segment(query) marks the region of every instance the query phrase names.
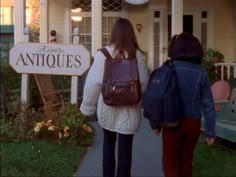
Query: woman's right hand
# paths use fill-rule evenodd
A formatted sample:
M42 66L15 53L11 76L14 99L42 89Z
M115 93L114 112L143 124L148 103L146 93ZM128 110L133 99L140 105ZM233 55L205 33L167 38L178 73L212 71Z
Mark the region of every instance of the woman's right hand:
M215 138L206 138L206 141L209 146L213 144L214 144Z

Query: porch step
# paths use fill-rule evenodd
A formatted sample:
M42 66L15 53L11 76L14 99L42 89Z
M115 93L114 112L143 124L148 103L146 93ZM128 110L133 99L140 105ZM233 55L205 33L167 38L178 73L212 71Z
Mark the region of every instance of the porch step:
M225 128L229 129L233 131L235 131L236 134L236 122L224 120L220 120L222 121L217 121L216 123L217 125L222 127Z
M231 142L232 142L236 143L236 121L234 120L235 121L229 120L224 120L220 119L222 120L216 120L216 136L222 138ZM205 130L205 122L203 118L202 121L202 128L201 128L204 132Z
M232 142L236 143L236 129L235 120L234 122L232 121L224 121L220 120L222 121L216 121L216 136L223 138Z

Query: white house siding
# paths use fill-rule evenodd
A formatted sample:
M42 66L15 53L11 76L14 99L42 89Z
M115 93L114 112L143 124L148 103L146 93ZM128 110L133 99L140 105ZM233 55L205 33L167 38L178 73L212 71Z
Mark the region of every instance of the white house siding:
M215 0L214 19L214 43L214 47L220 50L225 56L225 60L228 61L232 61L232 60L236 61L235 54L235 37L236 33L235 16L235 4L234 0Z
M155 5L159 5L170 4L171 2L171 0L150 0L149 3L150 4Z
M49 12L48 10L49 17L48 26L49 32L52 30L56 30L57 34L57 42L59 43L63 43L65 42L64 37L65 39L65 13L66 9L65 8L67 4L66 3L67 0L48 0L48 4ZM49 34L49 38L50 40L50 36Z
M141 49L145 51L146 53L148 50L148 26L149 28L148 19L148 4L143 5L137 6L133 5L127 5L128 15L128 17L131 22L132 23L136 33L137 39ZM140 33L137 32L136 28L136 24L140 24L142 25L142 29Z
M13 0L0 0L0 5L1 7L5 7L14 6L14 4Z
M206 9L212 10L213 14L213 19L212 17L213 23L212 25L213 29L213 47L219 49L225 56L225 60L228 61L236 61L236 1L234 0L183 0L184 10L188 10L189 8L193 10L197 10L201 9L204 10L208 10ZM170 9L171 0L167 0Z
M132 23L136 33L137 39L141 49L149 55L148 52L151 46L150 47L150 43L149 32L151 27L154 27L149 23L153 23L153 21L151 21L149 12L150 6L161 6L170 4L170 0L163 0L159 1L155 0L150 0L149 2L143 5L135 5L127 4L128 17ZM136 24L141 24L142 26L142 30L139 34L136 29Z
M184 0L184 10L188 10L190 8L193 10L198 10L200 6L202 10L207 7L211 9L213 13L213 47L219 49L225 56L226 60L236 60L236 4L236 0ZM136 6L136 5L127 4L127 9L128 17L131 21L135 29L138 41L141 48L147 53L150 46L149 45L149 33L148 35L150 25L149 24L149 6L164 5L169 11L171 8L171 0L150 0L149 2L143 5ZM57 40L62 43L66 41L69 36L65 30L69 24L65 19L65 12L68 11L67 4L68 6L67 0L48 0L49 4L49 21L48 28L49 26L49 31L53 29L57 31ZM136 24L141 23L143 25L141 33L137 33L136 28Z

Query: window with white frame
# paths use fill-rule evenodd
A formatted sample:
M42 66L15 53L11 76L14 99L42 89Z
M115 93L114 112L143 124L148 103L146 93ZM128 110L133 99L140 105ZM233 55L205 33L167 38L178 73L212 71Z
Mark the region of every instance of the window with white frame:
M103 17L102 22L103 20L102 29L102 44L103 46L108 45L111 36L112 28L117 19L124 16L124 9L121 7L124 7L121 0L103 0Z
M111 36L112 28L115 22L119 17L117 16L112 17L110 16L103 16L103 21L102 36L102 45L104 46L109 44Z
M207 22L207 11L202 11L201 14L201 43L204 51L208 50L207 49L207 36L208 38L207 33L207 27L208 29Z
M79 28L80 36L80 43L84 45L85 46L87 50L91 51L91 17L85 16L83 16L81 21L77 22L79 21L73 21L72 19L72 33L73 31L77 26Z
M2 25L13 25L13 7L0 7L1 24Z
M80 34L80 43L84 45L90 52L91 50L91 19L91 0L72 0L71 3L71 31L73 34L73 30L77 27L79 28ZM122 10L122 0L103 0L102 7L103 12L102 25L102 44L103 46L108 44L110 40L111 33L112 27L116 20L120 17L124 16L124 12Z
M87 50L91 51L91 0L72 0L71 3L71 10L70 14L71 18L71 33L73 33L74 29L77 28L79 29L80 41L80 43L84 45L87 49Z
M153 65L154 69L159 67L160 65L160 11L154 11L153 14L154 19L153 32Z

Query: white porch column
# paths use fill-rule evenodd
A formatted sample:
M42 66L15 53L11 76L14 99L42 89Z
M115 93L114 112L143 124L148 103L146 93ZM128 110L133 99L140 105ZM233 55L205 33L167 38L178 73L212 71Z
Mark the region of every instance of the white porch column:
M173 35L182 33L183 29L183 0L172 0L172 20L171 18L172 28L171 34L173 37Z
M40 0L40 43L47 43L48 41L48 0Z
M15 0L14 3L14 13L15 17L13 17L17 20L15 20L14 31L15 44L17 44L19 42L29 42L27 39L27 41L23 38L26 36L24 36L25 18L25 0ZM22 74L21 81L21 103L26 104L28 103L29 99L29 75L27 74Z
M102 45L102 0L92 0L92 54L91 54L93 57L99 47L100 49Z
M14 17L15 21L14 28L14 36L15 34L14 39L16 45L19 42L23 42L24 29L25 23L25 0L14 0Z

